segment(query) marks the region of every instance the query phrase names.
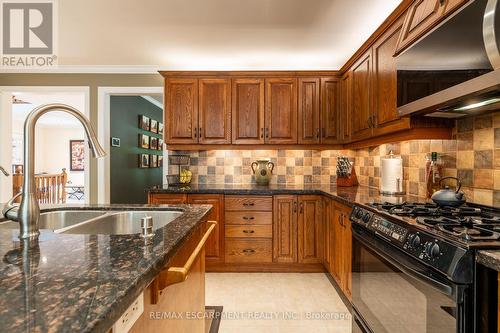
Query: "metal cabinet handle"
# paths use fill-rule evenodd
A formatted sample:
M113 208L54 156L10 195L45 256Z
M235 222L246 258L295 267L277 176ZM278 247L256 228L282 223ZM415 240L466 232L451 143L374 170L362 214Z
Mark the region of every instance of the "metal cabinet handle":
M446 0L439 0L440 6L443 6L445 4Z
M254 206L255 204L253 202L249 203L245 203L247 202L243 203L243 206L247 207L250 206Z
M198 137L201 138L202 136L202 127L199 127L198 130Z
M320 138L320 134L321 132L320 128L317 128L316 131L316 139L319 139Z
M300 213L302 214L304 211L304 204L302 203L300 203Z
M208 221L207 223L210 225L198 244L194 250L189 257L184 266L180 267L171 267L166 270L166 274L164 274L164 271L160 273L159 282L159 289L162 290L167 287L174 284L184 282L187 278L192 265L202 250L207 240L217 225L217 221Z
M243 233L248 234L252 234L256 232L253 230L243 230Z
M264 138L264 128L261 128L261 133L260 138Z
M256 218L252 216L243 216L243 219L246 220L253 220Z
M253 249L245 249L241 251L245 254L251 254L255 253L255 250Z
M297 211L297 202L294 202L293 205L293 212L296 213Z
M269 136L269 128L265 128L265 136L268 140Z

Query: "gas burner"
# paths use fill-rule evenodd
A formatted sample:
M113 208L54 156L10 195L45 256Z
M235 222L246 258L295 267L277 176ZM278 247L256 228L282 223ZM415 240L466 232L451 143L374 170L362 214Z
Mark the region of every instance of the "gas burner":
M451 234L458 237L463 240L467 241L492 240L496 240L500 239L500 234L495 232L490 231L482 228L477 228L473 226L469 227L470 226L451 224L439 224L435 226L439 230L445 233Z

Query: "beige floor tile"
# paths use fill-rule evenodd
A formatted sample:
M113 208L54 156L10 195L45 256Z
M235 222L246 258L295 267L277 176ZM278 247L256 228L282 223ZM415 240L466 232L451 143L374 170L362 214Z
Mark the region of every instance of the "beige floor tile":
M223 318L221 322L220 332L236 332L240 333L251 332L267 332L274 333L285 332L346 333L351 332L351 318L349 312L339 296L325 275L321 273L306 274L296 273L208 273L206 281L206 305L223 305ZM320 313L328 314L330 319L318 318Z

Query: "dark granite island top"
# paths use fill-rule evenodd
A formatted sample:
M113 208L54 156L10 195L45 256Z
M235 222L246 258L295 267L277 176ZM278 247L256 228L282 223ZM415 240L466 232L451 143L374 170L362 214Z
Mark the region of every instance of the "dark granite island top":
M476 261L480 264L487 267L500 272L500 250L481 250L477 252L476 257Z
M162 210L175 208L183 210L184 214L156 231L151 241L147 242L139 235L90 235L58 234L48 230L41 230L39 241L33 244L22 242L18 239L18 230L0 229L0 255L2 259L0 263L0 332L107 332L128 307L140 294L169 261L183 243L207 215L211 208L211 205L139 206L128 206L85 206L84 209L127 210ZM69 209L65 206L59 209ZM55 210L56 206L48 209Z
M371 202L384 202L386 201L394 203L408 201L425 201L425 199L420 197L408 195L396 196L384 196L380 194L378 189L364 186L346 187L337 187L336 184L309 184L287 185L273 184L266 186L262 186L254 184L194 184L184 187L170 187L167 185L159 186L147 189L147 192L154 194L172 194L176 193L201 194L250 195L308 194L314 194L327 196L349 206L355 204L365 204Z

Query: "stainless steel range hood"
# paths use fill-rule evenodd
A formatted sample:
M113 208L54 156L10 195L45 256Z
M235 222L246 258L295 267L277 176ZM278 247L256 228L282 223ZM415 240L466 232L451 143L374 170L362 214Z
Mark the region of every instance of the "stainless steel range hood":
M455 118L500 110L500 61L499 42L500 32L498 0L477 0L469 2L466 7L442 24L416 44L397 57L398 79L398 111L401 116L422 115L433 117Z

